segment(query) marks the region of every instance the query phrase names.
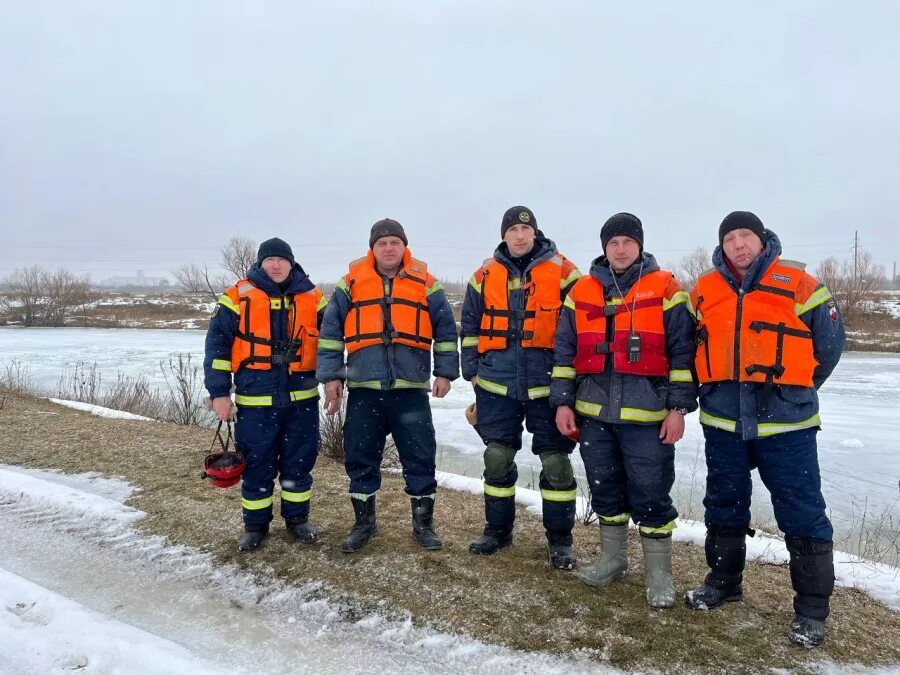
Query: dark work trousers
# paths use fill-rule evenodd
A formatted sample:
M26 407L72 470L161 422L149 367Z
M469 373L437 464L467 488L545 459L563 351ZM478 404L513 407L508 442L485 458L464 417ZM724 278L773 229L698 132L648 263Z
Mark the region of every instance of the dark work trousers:
M408 495L416 497L435 494L437 485L435 476L436 444L428 391L424 389L398 389L385 391L351 387L349 391L344 431L345 467L350 480L350 493L371 495L381 487L381 465L386 436L391 434L398 450Z
M826 514L817 457L816 428L804 429L751 440L742 440L739 434L703 425L706 442L707 486L704 500L706 524L735 529L743 529L749 527L752 488L751 471L758 467L760 478L770 493L775 517L779 529L791 538L831 541L833 536L832 526Z
M522 446L523 421L524 428L533 435L532 453L536 455L548 452L556 452L570 455L576 443L559 432L555 422L555 409L551 408L547 397L526 401L521 401L487 391L476 385L475 390L478 423L476 429L485 444L497 443L519 451ZM571 533L575 514L575 499L548 499L547 495L559 492L561 488L551 486L541 470L539 480L542 496L543 523L548 533L560 533L563 538ZM485 498L486 521L488 526L500 529L512 528L515 516L515 497L490 496L486 491ZM514 461L510 471L504 476L485 476L486 483L497 488L509 488L515 485L518 477L518 471ZM562 489L568 491L575 490L574 482Z
M659 438L660 424L611 424L587 417L579 417L580 437L580 449L590 490L593 510L600 516L610 518L628 513L638 526L648 528L659 528L677 518L677 512L672 503L670 492L674 482L674 445L662 443Z
M247 466L242 478L242 502L244 523L254 525L270 523L273 516L272 498L275 477L278 476L282 488L281 514L286 520L308 518L310 503L310 494L313 480L311 474L317 458L319 443L319 420L318 397L283 407L239 406L235 432L236 448L245 454Z

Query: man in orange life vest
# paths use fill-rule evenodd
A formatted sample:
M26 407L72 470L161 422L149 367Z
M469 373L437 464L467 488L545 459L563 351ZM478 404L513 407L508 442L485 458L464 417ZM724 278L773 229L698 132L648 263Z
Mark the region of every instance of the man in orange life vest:
M684 415L696 409L696 387L691 373L694 325L687 308L687 295L671 273L660 269L653 255L643 251L644 235L640 219L630 213L618 213L607 220L600 234L604 255L592 261L590 275L580 278L565 300L557 332L550 405L557 406L556 421L562 433L580 432L580 449L592 498L592 507L600 519L601 555L579 577L591 586L604 586L627 572L627 539L629 518L637 524L645 560L647 602L655 608L670 607L676 601L671 572L671 536L677 514L669 494L674 481L674 445L684 433Z
M788 634L791 641L808 647L822 643L833 588L832 527L826 514L817 459L816 434L820 425L817 392L838 363L845 339L843 323L831 293L799 263L780 259L781 247L778 237L751 212L730 213L719 227L719 245L713 253L714 269L700 277L690 295L690 307L698 323L695 369L700 383L700 418L706 440L707 486L705 499L706 557L710 570L702 586L685 594L690 608L704 610L742 599L742 573L745 561L745 535L750 534L751 472L755 467L772 496L773 511L789 550L795 614Z
M375 496L381 484L380 468L386 437L390 433L397 447L412 508L413 536L424 549L437 550L443 547L434 530L433 517L436 489L436 443L428 393L442 399L458 376L459 362L455 321L441 285L428 271L426 264L412 257L405 232L399 222L386 218L372 225L367 256L350 263L350 270L338 283L324 317L319 344L317 378L325 384L327 414L333 414L340 408L345 380L349 391L344 432L345 466L348 474L356 525L342 544L343 553L352 553L364 547L377 532ZM429 373L432 349L434 353L434 371Z
M312 481L311 471L318 455L318 385L315 375L318 327L327 302L295 260L289 244L275 237L260 244L256 262L243 278L221 295L207 332L204 363L205 381L215 413L224 421L230 417L232 404L230 396L233 375L238 416L235 427L236 447L245 454L247 466L242 478L242 505L245 531L237 543L240 551L257 550L268 533L273 514L273 491L276 474L281 484L281 513L291 534L301 542L315 542L317 534L308 521Z
M549 544L551 566L570 570L576 563L571 542L575 511L576 485L569 456L575 443L558 432L548 401L553 342L562 299L580 274L574 264L557 251L555 244L540 233L533 212L523 205L508 208L501 221L501 241L492 258L487 259L468 282L462 314L462 356L464 377L472 382L476 393L477 430L484 443L484 489L486 525L482 535L469 546L472 554L491 554L511 543L515 512L514 495L518 471L513 458L522 446L522 422L533 435L532 450L541 460L540 488L543 500L543 519Z

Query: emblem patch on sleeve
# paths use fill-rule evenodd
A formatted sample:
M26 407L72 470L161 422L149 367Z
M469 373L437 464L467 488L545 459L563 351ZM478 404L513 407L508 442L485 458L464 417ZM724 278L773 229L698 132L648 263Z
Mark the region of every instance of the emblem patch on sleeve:
M827 306L828 306L829 317L834 321L837 321L839 317L839 313L834 301L830 301Z

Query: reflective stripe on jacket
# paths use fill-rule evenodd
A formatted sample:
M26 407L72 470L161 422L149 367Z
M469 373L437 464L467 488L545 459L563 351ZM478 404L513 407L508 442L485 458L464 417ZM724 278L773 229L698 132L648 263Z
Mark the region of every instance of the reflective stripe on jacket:
M320 306L324 306L322 292L315 288L305 292L282 298L272 298L264 291L255 286L247 279L243 279L226 291L219 303L238 313L238 330L231 351L231 371L235 372L242 368L267 371L274 364L288 363L290 371L299 372L315 370L318 339L317 316ZM271 310L283 310L287 313L287 340L272 339Z
M560 309L562 302L560 296L561 280L570 275L573 267L561 254L557 253L527 270L524 281L518 276L510 277L508 268L496 259L490 258L474 275L475 283L480 284L483 310L479 331L478 352L484 353L490 350L502 350L506 348L511 335L520 339L522 347L552 349ZM525 309L510 309L509 293L521 289L525 296Z
M613 370L617 372L648 376L667 377L669 373L663 313L667 290L674 277L671 272L657 270L641 277L628 291L624 298L613 298L608 304L605 300L605 291L600 281L591 276L582 277L575 285L566 300L566 305L574 309L577 337L577 351L573 365L577 375L603 372L608 354L612 354ZM607 330L608 317L613 317L612 341L608 341Z
M729 380L793 385L809 387L813 385L813 373L817 365L813 354L812 333L798 316L798 310L806 306L820 284L816 279L804 272L802 264L776 259L747 294L738 294L718 271L714 270L698 278L692 305L698 322L698 347L695 359L696 372L701 383ZM823 302L830 298L830 294L820 293L818 299Z
M429 275L425 263L413 259L408 248L404 254L402 269L388 286L376 269L374 255L370 249L367 256L351 263L349 273L342 278L352 301L344 325L344 340L348 354L376 344L402 344L430 351L433 333L431 323L428 317L427 291Z

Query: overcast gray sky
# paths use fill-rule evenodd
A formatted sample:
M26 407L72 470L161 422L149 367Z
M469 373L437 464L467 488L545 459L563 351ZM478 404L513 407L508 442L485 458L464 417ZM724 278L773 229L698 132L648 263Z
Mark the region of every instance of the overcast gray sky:
M370 223L387 215L404 223L413 250L441 278L465 279L499 241L499 221L505 208L521 202L533 209L543 230L582 268L599 252L599 228L611 213L631 210L645 223L646 248L671 264L698 245L714 246L718 222L732 209L754 210L783 240L786 256L815 264L827 255L850 256L854 230L888 272L900 253L900 38L900 2L670 2L636 3L492 1L402 2L59 1L1 3L0 21L0 277L28 263L92 274L93 280L137 270L160 276L189 261L216 263L218 248L231 236L286 238L314 280L333 280L366 249Z

